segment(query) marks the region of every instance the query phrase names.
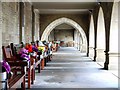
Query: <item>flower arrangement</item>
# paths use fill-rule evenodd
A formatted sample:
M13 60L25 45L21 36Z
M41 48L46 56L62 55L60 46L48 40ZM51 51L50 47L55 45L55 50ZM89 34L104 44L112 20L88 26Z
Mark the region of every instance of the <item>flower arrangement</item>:
M33 52L32 45L31 45L27 43L25 47L28 51L30 53L32 53Z
M24 48L21 48L19 52L20 58L20 59L30 61L29 53L28 50L23 47Z
M36 46L32 45L32 50L36 52L38 52L38 48Z
M39 51L44 52L45 48L44 46L39 46L38 49Z
M0 61L0 65L2 68L2 73L5 73L6 72L5 76L2 77L2 79L5 78L5 79L9 79L13 76L13 72L12 74L10 66L8 63L8 61L7 63L4 59L1 63Z
M22 53L27 54L28 54L28 50L24 48L21 48L19 52L19 54L24 54Z
M21 56L21 58L26 60L29 61L30 61L30 59L29 55L22 53L24 54L21 54L20 58Z
M1 62L2 68L2 72L3 72L7 71L5 72L10 73L11 69L9 64L4 60Z

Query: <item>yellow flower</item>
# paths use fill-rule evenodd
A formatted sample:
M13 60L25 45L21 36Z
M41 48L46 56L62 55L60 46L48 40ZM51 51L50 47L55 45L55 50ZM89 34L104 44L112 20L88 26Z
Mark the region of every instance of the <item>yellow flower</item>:
M38 49L39 50L43 52L44 50L45 52L45 47L43 46L39 46Z

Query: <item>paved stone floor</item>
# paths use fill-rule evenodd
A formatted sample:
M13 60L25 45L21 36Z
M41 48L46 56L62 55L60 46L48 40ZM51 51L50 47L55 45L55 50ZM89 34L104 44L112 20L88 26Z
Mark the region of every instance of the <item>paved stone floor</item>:
M36 77L35 84L31 86L33 87L31 88L55 88L53 89L57 88L118 88L118 78L115 76L110 72L106 70L102 70L101 66L94 62L88 57L83 53L81 53L76 49L72 47L60 47L58 51L53 53L53 57L51 62L47 63L47 66L39 73L36 72ZM107 89L103 89L106 90L108 90ZM72 90L74 89L70 89ZM111 89L108 89L109 90Z

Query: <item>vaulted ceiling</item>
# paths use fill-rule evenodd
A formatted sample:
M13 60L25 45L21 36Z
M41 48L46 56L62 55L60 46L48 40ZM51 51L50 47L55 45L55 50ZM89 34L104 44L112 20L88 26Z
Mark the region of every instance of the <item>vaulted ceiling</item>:
M32 2L32 3L34 7L35 8L39 10L40 14L80 14L89 13L89 10L95 9L94 8L97 3L97 0L35 0L33 1Z

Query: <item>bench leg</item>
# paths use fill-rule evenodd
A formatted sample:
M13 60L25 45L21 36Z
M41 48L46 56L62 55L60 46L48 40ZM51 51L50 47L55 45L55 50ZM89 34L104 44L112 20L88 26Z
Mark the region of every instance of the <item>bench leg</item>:
M46 66L47 60L47 56L44 60L44 66Z
M47 62L50 61L50 55L48 55L47 60Z
M49 60L49 54L46 58L46 62L50 61Z
M31 84L34 84L34 67L31 71Z
M41 70L45 69L44 68L44 59L42 59L41 64Z
M31 68L29 68L28 71L28 89L32 88L31 87Z
M48 61L51 61L52 55L49 55L48 57Z
M33 79L35 80L35 68L34 71L34 75Z
M51 61L52 55L49 56L49 61Z
M40 73L41 67L41 63L39 63L38 66L38 73Z
M25 76L24 76L22 84L21 83L22 90L25 90L26 86L25 88Z

